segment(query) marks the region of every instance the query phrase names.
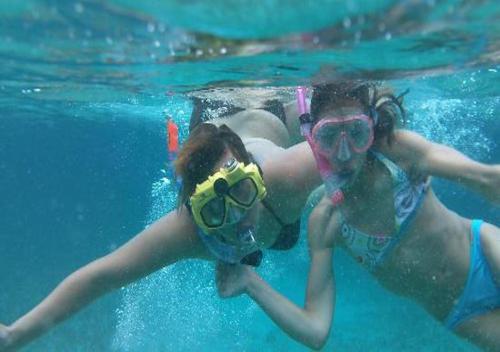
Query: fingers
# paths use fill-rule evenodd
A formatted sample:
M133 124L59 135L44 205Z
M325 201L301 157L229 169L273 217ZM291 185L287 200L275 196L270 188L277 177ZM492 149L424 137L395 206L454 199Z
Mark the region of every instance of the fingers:
M223 265L219 260L216 265L216 284L219 295L220 297L221 295L221 291L222 291L221 287L223 283L223 276L222 272L224 268L223 269Z
M233 266L232 264L228 264L221 261L218 261L216 265L216 284L219 297L224 298L226 298L230 296L227 292L227 286L228 272L231 266Z
M228 264L220 261L218 261L216 267L216 280L219 282L223 282L226 276L228 276L229 272L231 266L233 266L232 264Z
M245 265L237 264L230 264L219 262L216 268L216 281L217 289L218 293L221 298L226 298L233 297L239 295L244 292L246 283L245 279L246 271L248 271L250 267Z
M11 341L8 340L10 339L9 332L9 328L6 326L0 323L0 351L4 351L4 348L7 348Z

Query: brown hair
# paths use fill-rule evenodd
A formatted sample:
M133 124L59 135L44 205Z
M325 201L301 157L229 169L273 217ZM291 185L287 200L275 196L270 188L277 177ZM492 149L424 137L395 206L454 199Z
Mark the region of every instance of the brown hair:
M250 163L250 157L240 137L226 125L222 125L218 127L210 123L202 123L195 127L181 149L175 162L176 175L182 179L182 185L180 191L178 203L179 207L187 202L189 198L194 192L197 184L202 183L213 171L214 166L221 158L228 148L238 161L244 162L246 164Z
M375 127L375 141L386 138L388 143L391 143L394 136L394 129L399 119L403 124L406 119L406 113L402 105L402 100L404 93L396 98L391 89L381 86L375 82L357 81L340 81L333 83L324 83L313 86L314 90L311 102L311 114L314 125L319 119L319 115L325 110L338 107L344 105L347 101L359 103L364 109L366 114L376 122Z

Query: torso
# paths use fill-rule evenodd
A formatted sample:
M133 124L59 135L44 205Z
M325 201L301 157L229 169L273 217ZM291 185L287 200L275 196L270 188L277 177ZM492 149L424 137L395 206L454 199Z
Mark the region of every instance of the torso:
M401 240L387 255L384 261L373 270L373 274L383 286L395 293L409 297L419 302L434 316L440 320L444 319L461 293L467 277L469 258L469 221L448 210L437 198L430 187L429 187L413 219ZM365 187L355 192L356 197L347 197L339 210L347 222L352 226L367 234L394 234L395 214L392 179L385 167L378 162L372 169L371 180L377 180L369 187ZM345 248L347 247L340 235L336 237L336 243ZM407 173L408 168L398 163Z

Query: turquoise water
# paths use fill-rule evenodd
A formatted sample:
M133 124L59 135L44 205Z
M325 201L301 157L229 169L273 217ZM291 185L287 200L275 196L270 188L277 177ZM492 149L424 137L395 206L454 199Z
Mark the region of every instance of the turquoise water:
M119 246L172 207L175 201L172 190L162 182L165 156L163 113L170 113L181 126L184 139L192 106L182 93L198 88L225 86L271 87L287 98L293 94L293 85L308 84L321 68L323 74L385 80L399 90L410 88L405 103L410 113L408 126L435 141L448 144L483 162L500 163L499 6L493 1L272 1L250 2L228 1L152 1L145 5L130 1L15 1L0 5L0 241L0 322L9 323L31 308L73 270ZM221 302L215 294L213 264L187 260L106 297L29 346L26 351L209 351L299 351L307 350L284 335L247 296ZM473 347L452 335L414 304L387 293L340 251L336 256L338 295L334 328L325 350L352 351L442 351L475 351ZM259 272L282 292L301 304L307 271L305 236L298 246L287 253L267 253ZM442 180L435 180L435 189L446 205L467 217L479 217L498 224L500 210L462 188Z

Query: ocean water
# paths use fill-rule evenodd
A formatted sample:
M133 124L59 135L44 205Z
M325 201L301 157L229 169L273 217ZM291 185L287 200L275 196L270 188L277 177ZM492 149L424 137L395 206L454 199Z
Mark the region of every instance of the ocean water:
M105 1L15 0L0 5L0 322L9 324L44 298L64 277L84 264L115 249L175 205L174 189L164 182L166 162L164 116L168 112L181 127L181 140L185 139L192 107L184 93L206 87L245 87L274 90L285 98L293 95L293 87L321 76L379 79L400 90L411 89L404 102L409 112L408 127L435 141L447 144L484 163L500 163L500 6L494 1L371 1L297 0L235 1L151 1L146 4L125 0ZM103 298L25 348L29 351L298 351L308 350L282 333L247 296L221 301L216 295L213 264L194 260L176 264ZM332 332L325 350L348 351L476 351L474 347L451 334L415 304L386 292L342 252L337 252L335 266L338 288L336 313ZM299 304L303 303L308 264L304 235L296 248L284 253L267 253L259 272L275 287ZM465 216L499 224L500 210L462 187L438 179L434 181L435 191L447 206Z

